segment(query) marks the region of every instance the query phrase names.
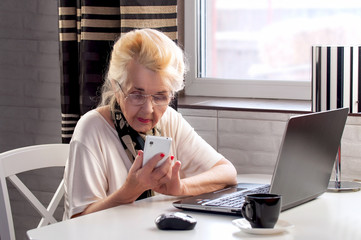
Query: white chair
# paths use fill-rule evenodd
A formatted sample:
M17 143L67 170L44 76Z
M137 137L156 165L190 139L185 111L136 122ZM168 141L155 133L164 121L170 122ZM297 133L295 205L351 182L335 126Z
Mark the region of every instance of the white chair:
M39 213L42 217L38 227L43 226L57 222L53 215L64 194L64 184L62 180L47 208L41 203L16 175L26 171L50 167L60 167L65 166L69 151L69 144L46 144L42 145L38 145L11 150L0 154L0 235L0 240L15 240L15 232L6 179L8 179Z

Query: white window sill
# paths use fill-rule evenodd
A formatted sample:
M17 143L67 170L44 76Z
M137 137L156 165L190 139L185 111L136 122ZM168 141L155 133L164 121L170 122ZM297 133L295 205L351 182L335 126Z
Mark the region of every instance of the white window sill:
M311 101L297 100L285 100L263 99L232 98L210 97L181 96L179 96L178 101L178 108L199 109L231 110L236 111L248 111L271 112L294 113L306 113L311 112Z

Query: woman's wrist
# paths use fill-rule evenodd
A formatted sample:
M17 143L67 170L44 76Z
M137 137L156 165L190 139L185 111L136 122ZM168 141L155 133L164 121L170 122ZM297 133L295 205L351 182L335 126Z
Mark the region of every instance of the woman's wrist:
M117 192L118 197L116 198L119 202L119 204L123 204L130 203L134 202L143 192L147 190L148 189L145 189L141 188L139 184L130 184L127 182L124 183L124 184Z
M180 183L180 188L179 188L180 190L178 195L181 196L185 196L189 195L188 192L188 187L183 178L182 180L181 178Z

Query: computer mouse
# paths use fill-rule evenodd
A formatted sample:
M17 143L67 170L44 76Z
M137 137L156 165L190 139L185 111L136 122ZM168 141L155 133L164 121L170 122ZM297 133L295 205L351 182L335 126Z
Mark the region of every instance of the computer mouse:
M155 219L155 223L158 228L162 230L192 230L195 226L197 222L192 216L179 212L174 212L170 213L165 213L160 215Z

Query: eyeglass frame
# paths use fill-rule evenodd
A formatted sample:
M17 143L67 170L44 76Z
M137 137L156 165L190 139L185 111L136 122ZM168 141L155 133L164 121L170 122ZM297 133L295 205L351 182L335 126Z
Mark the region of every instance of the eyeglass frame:
M128 97L132 95L139 95L143 97L144 98L144 102L141 104L132 104L135 106L140 106L144 105L149 97L151 96L151 103L155 106L161 107L166 106L168 106L174 97L175 96L171 93L168 94L169 100L167 104L157 104L154 100L154 96L165 96L161 94L143 94L135 93L137 94L131 93L127 95L126 94L123 90L119 82L116 81L122 93L123 93L125 97L124 99L127 100Z

